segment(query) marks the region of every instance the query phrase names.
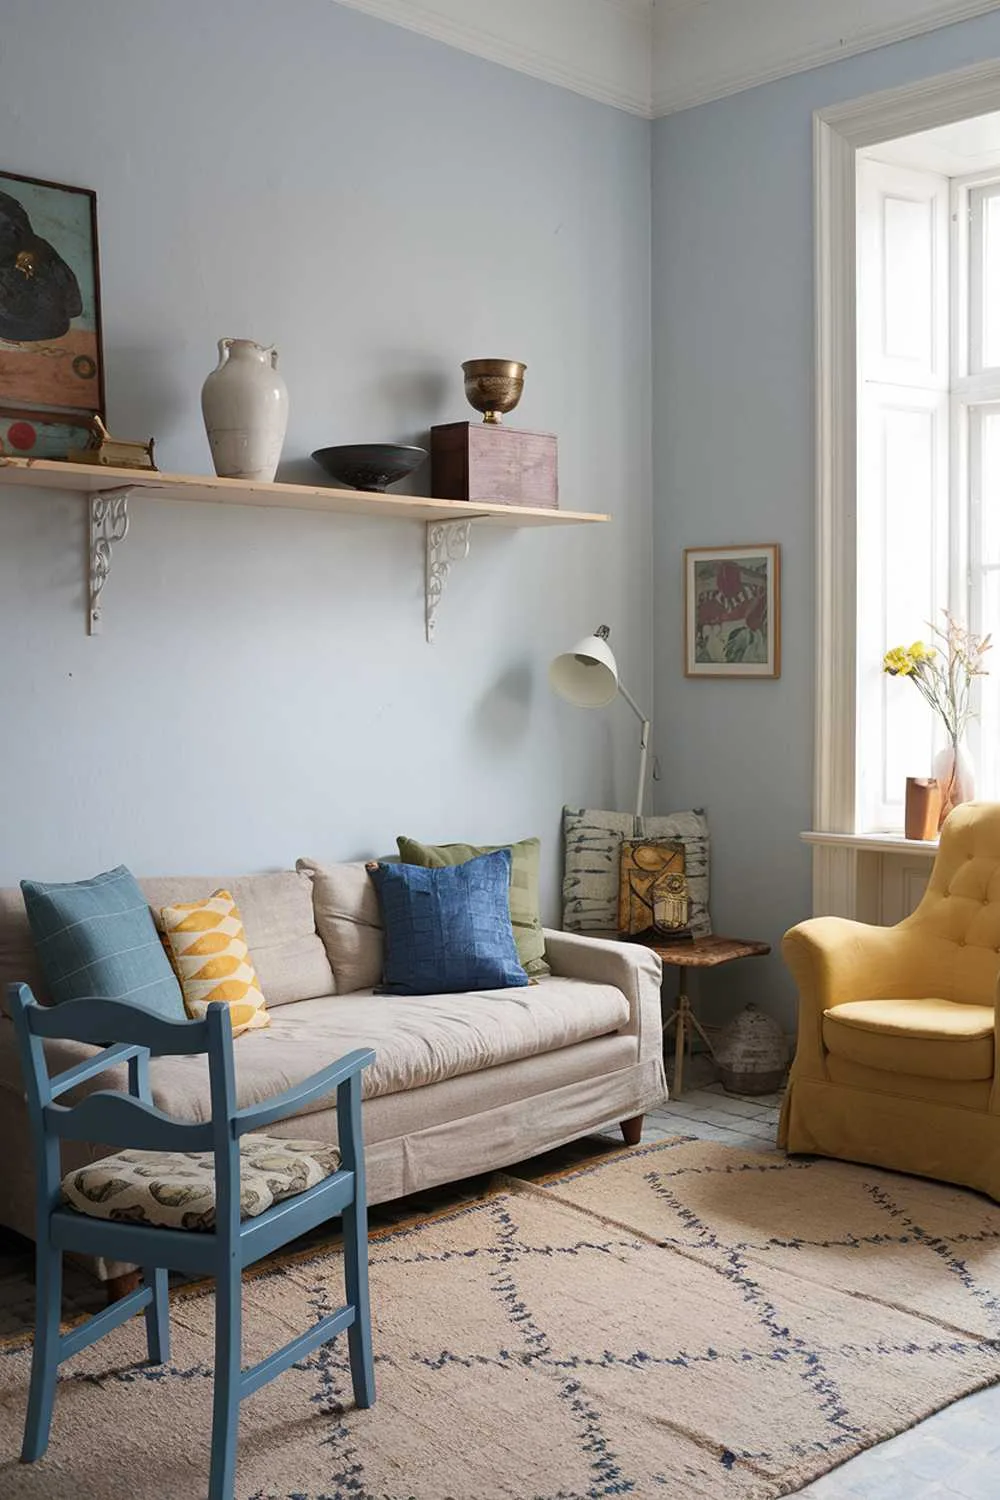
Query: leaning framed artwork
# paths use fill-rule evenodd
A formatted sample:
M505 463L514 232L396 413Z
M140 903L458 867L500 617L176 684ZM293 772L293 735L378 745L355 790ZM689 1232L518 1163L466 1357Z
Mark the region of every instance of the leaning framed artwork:
M64 456L68 448L80 446L79 429L87 426L94 415L104 415L104 393L96 203L95 192L0 171L0 452L24 456Z
M685 675L692 677L777 678L780 674L780 548L777 543L713 548L689 548L685 550Z

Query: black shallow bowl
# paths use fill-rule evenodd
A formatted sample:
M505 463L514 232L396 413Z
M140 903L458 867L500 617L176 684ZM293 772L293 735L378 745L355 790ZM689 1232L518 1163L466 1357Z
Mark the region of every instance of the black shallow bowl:
M420 447L388 444L354 444L329 447L314 451L311 456L334 480L363 491L381 493L413 472L427 458L427 450Z

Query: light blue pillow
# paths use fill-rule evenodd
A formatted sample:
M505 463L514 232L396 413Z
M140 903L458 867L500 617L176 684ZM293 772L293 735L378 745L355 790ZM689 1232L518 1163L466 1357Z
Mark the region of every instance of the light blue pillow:
M434 868L381 862L367 866L381 905L384 935L383 983L378 993L417 995L527 986L529 979L519 961L510 915L509 891L512 854L505 848L453 866Z
M182 993L159 938L146 900L130 870L122 866L87 880L71 883L49 884L25 880L20 883L30 927L51 1000L56 1004L74 999L96 997L133 1003L170 1020L186 1020Z

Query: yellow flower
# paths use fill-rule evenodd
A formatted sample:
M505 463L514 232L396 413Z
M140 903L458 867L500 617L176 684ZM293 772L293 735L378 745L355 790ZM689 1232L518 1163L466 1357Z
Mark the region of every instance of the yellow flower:
M928 647L923 641L918 640L909 647L908 655L914 663L933 660L936 655L936 651L932 647Z
M886 652L883 661L883 671L891 675L901 675L906 676L913 675L915 668L915 664L911 654L905 647L897 646Z

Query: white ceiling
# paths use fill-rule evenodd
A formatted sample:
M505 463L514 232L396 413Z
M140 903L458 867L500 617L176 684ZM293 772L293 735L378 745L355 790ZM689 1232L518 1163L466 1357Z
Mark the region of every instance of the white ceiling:
M354 8L647 118L660 116L1000 7L1000 0L340 0Z
M1000 162L1000 112L993 112L866 148L861 155L897 165L935 172L947 177L960 177L995 169Z

